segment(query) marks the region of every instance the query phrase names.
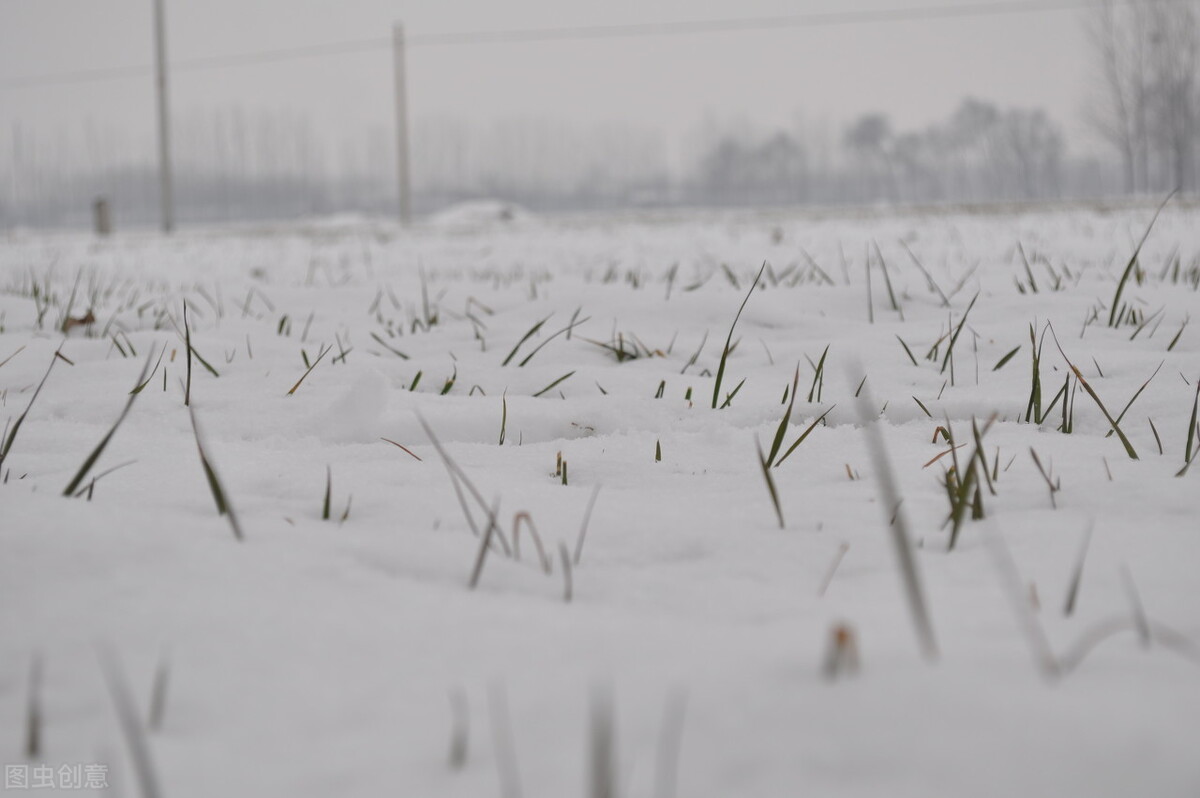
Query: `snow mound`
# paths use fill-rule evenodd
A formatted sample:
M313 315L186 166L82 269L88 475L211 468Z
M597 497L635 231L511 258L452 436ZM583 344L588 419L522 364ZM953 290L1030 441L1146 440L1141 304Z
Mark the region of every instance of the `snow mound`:
M431 216L428 221L429 226L445 232L467 232L503 226L517 225L531 221L534 217L529 211L515 204L498 200L480 200L455 204Z
M306 429L316 429L319 437L329 443L358 443L369 442L377 439L380 422L389 405L389 387L387 379L377 370L364 370L333 403L301 426Z

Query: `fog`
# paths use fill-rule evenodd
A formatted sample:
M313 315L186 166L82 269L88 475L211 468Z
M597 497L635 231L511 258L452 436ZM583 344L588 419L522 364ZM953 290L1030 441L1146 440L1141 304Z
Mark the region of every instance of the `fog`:
M508 3L254 2L165 0L174 199L180 224L349 212L394 215L397 197L392 25L405 23L411 201L418 215L467 199L494 196L545 211L634 206L1004 202L1073 199L1196 188L1197 4L1188 0L1110 4L1058 0L921 5L896 2L612 2L600 9L532 0ZM0 5L0 226L86 226L93 198L108 197L119 225L155 224L159 202L151 0L8 0Z

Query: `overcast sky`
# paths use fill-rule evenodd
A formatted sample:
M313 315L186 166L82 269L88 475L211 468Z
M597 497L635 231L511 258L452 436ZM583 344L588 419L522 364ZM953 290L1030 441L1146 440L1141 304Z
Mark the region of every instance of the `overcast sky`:
M536 116L577 124L626 122L680 137L708 115L767 126L792 124L797 115L838 129L856 114L869 110L885 110L900 128L923 125L945 116L966 95L978 96L1004 105L1044 106L1076 140L1087 81L1087 58L1080 11L1048 0L1045 10L969 18L597 40L420 47L409 52L411 116L451 116L478 123L516 116ZM456 31L653 22L897 8L953 2L940 0L614 0L590 3L540 0L167 0L169 49L172 60L389 36L393 21L403 20L412 35ZM9 151L14 122L42 137L80 128L85 121L149 137L153 129L153 89L149 77L16 89L3 82L37 75L151 63L151 0L0 0L0 159ZM171 83L175 115L234 105L298 111L310 116L323 133L349 137L369 126L392 125L391 53L385 49L332 57L176 74Z

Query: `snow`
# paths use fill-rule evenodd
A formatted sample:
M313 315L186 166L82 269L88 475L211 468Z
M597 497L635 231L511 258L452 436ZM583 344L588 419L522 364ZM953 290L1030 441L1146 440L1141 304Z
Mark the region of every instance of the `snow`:
M515 204L498 200L474 200L455 204L438 212L424 221L425 227L445 233L465 233L500 227L527 225L534 220L534 216L527 210Z
M3 417L16 423L60 345L62 351L0 472L0 760L7 764L107 763L113 794L139 794L96 650L114 651L144 715L158 662L170 663L163 725L145 732L164 796L501 795L504 740L514 749L521 795L591 795L592 707L612 696L619 795L1194 796L1200 788L1199 467L1179 478L1199 371L1199 219L1194 206L1169 205L1157 221L1122 296L1151 323L1107 328L1108 304L1154 208L851 216L706 212L642 220L632 215L513 224L428 223L408 231L351 221L268 232L196 230L169 238L22 235L0 242L0 362ZM1060 433L1061 404L1041 424L1023 423L1031 380L1029 327L1045 324L1114 416L1163 362L1119 425L1140 457L1131 460L1088 394L1075 390L1073 434ZM892 546L890 518L854 395L863 374L902 500L941 656L921 657ZM519 561L492 551L473 590L467 585L480 548L421 419L497 512L498 528L511 545L515 515L528 511L553 565L545 575L525 527ZM934 430L950 421L966 467L972 418L985 425L984 451L1000 472L982 520L967 520L950 552L944 470L952 461ZM205 446L246 534L240 544L213 505L184 403L183 301L195 350L220 376L193 361L191 394ZM754 446L770 447L798 363L799 389L785 447L832 405L828 418L773 473L786 526L780 530ZM61 492L116 419L146 360L167 353L91 474L134 461L96 481L90 500ZM772 265L737 321L720 399L746 380L727 409L711 410L714 380L733 318L764 260ZM41 657L42 749L36 762L24 756L30 665ZM830 679L822 667L838 625L850 628L862 667ZM926 355L977 296L954 353L954 380ZM465 766L449 767L453 694L465 696L469 729ZM1047 332L1041 365L1045 406L1067 378L1067 364ZM594 489L600 488L566 603L560 547L572 553ZM1028 617L1048 642L1061 671L1048 676L1029 642ZM1074 614L1062 608L1087 530L1092 530ZM662 739L682 705L676 790ZM72 317L94 309L95 325L56 332L77 281ZM1148 646L1139 639L1128 578L1152 628ZM817 361L829 345L820 400L807 401ZM950 299L948 309L905 252L903 240ZM892 307L872 241L877 242L904 317ZM1062 485L1052 498L1029 449ZM534 324L549 317L505 367L501 362ZM1028 285L1017 242L1030 258L1038 292ZM1116 631L1079 657L1080 647L1109 626ZM621 363L603 344L640 353ZM558 454L568 463L568 485L555 473ZM332 519L321 518L329 473ZM867 247L874 319L868 321ZM468 497L476 526L486 514Z

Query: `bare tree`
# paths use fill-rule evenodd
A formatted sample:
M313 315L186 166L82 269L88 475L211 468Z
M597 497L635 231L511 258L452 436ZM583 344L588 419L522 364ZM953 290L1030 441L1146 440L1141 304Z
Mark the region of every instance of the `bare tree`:
M869 175L869 191L877 197L880 192L880 177L888 197L895 199L895 191L891 174L891 157L889 149L893 142L893 133L889 118L883 113L870 113L862 116L852 123L843 135L843 145L857 162L854 171Z
M1194 0L1155 0L1133 3L1102 0L1088 13L1087 28L1098 77L1087 111L1087 118L1094 130L1118 151L1122 161L1126 192L1195 186L1194 160L1200 101L1197 87L1200 68L1200 24Z
M1194 188L1193 144L1197 131L1197 75L1200 70L1200 29L1194 4L1189 2L1155 2L1145 6L1149 43L1149 84L1152 90L1148 100L1150 115L1150 133L1154 146L1159 150L1164 176L1169 182L1164 188Z

